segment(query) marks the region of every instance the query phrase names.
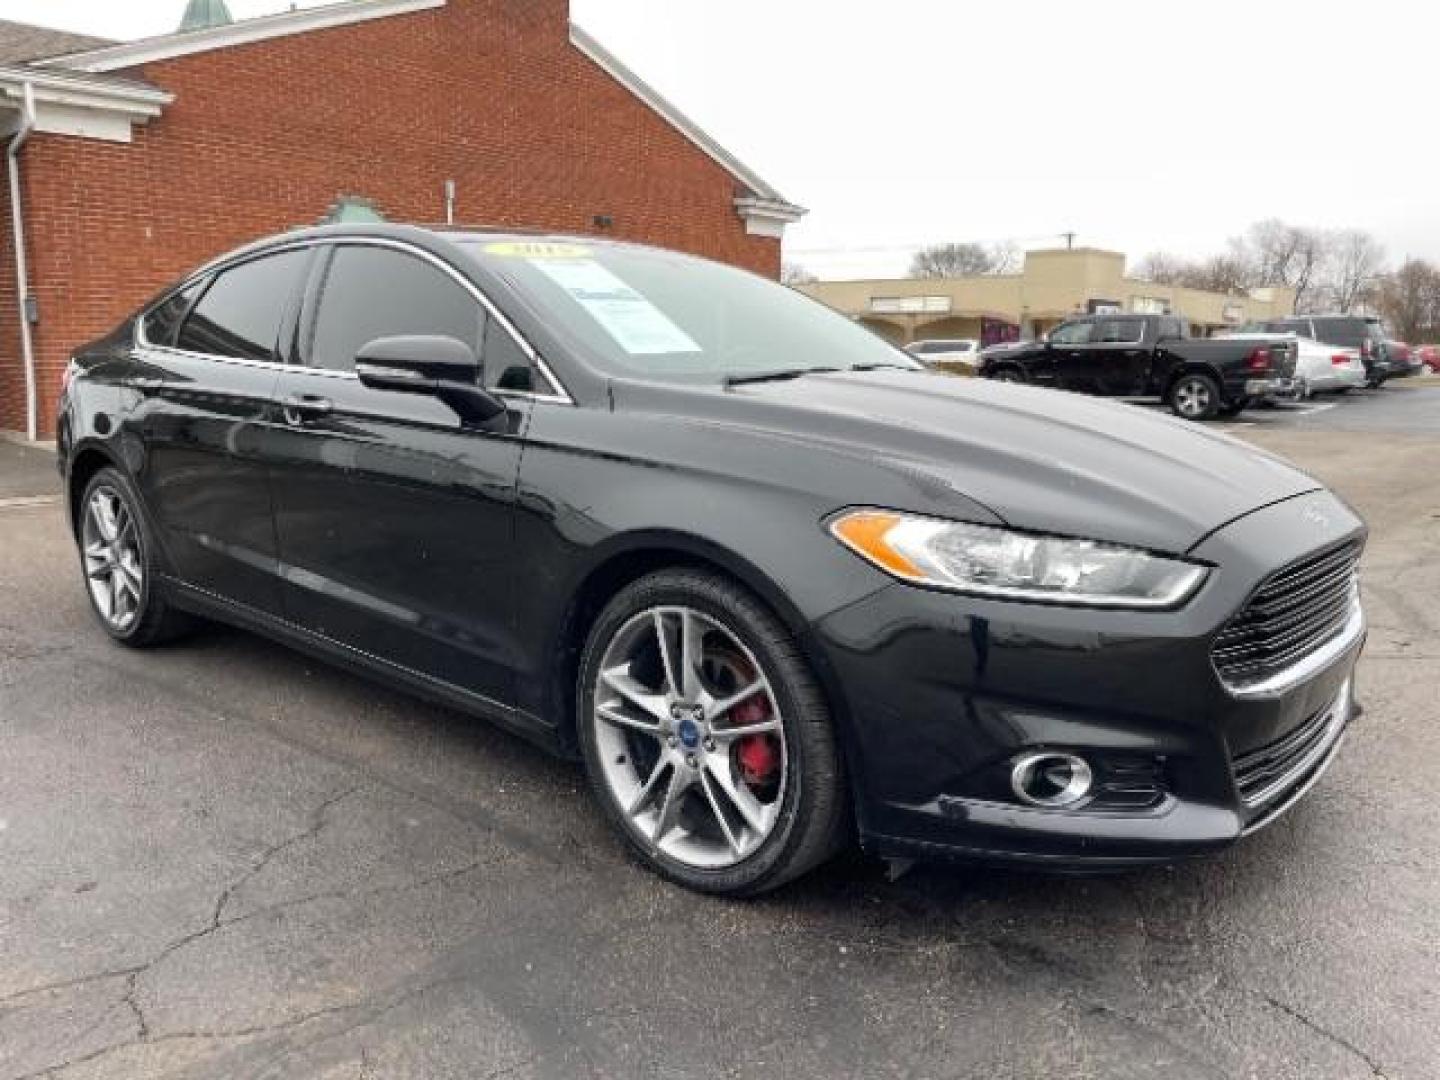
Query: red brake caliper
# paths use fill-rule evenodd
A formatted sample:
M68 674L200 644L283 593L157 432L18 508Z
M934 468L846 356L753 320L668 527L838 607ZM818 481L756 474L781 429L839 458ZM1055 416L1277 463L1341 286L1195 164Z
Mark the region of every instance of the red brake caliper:
M753 788L763 787L772 782L781 760L772 735L762 733L742 737L737 743L736 754L742 778L747 785ZM764 722L769 717L769 705L763 698L755 697L734 707L728 714L728 720L733 727L744 727Z

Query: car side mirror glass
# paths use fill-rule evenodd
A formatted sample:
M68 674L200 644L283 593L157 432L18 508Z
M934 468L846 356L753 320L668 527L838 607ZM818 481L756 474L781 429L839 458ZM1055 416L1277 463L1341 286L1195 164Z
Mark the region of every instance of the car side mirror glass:
M378 338L361 347L355 356L355 370L361 384L373 389L438 397L468 423L483 423L505 411L504 403L479 385L481 366L473 347L455 338L436 335L404 335Z

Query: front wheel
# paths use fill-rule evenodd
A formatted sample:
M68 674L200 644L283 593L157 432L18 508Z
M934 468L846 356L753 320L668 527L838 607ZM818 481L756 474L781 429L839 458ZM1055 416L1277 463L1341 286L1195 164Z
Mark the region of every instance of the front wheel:
M1216 415L1222 404L1219 386L1213 377L1202 373L1187 373L1179 377L1172 386L1168 398L1168 404L1176 415L1187 420L1198 421L1211 419Z
M759 602L727 579L707 572L677 569L654 573L628 586L601 612L584 651L578 690L579 737L587 771L605 815L641 861L661 875L695 890L724 895L752 895L773 889L818 865L837 851L847 837L845 786L831 719L820 692L790 633Z

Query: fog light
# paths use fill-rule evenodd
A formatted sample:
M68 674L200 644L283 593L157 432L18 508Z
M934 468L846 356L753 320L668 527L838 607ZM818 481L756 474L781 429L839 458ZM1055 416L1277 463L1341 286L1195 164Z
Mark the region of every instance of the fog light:
M1029 805L1048 808L1062 808L1078 802L1090 792L1093 779L1091 767L1083 758L1072 754L1049 751L1026 753L1016 759L1012 767L1011 780L1012 789L1017 798Z

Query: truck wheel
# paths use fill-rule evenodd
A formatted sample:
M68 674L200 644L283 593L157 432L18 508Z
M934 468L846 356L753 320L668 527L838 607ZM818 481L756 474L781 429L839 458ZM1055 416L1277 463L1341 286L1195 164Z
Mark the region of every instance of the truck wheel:
M1015 383L1022 383L1026 381L1024 376L1019 368L1012 366L1007 366L997 369L992 378L997 381Z
M1175 415L1188 420L1199 421L1214 418L1221 406L1221 395L1219 387L1214 378L1206 374L1193 372L1184 374L1173 383L1168 396L1168 403Z

